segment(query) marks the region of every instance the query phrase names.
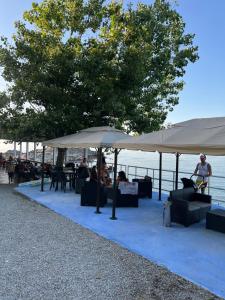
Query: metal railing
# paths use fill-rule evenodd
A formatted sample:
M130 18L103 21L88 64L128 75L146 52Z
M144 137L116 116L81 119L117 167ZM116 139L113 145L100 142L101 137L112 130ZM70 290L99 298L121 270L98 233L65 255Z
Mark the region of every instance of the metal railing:
M130 181L134 178L142 178L146 175L152 177L152 182L153 190L158 191L159 189L159 169L153 168L145 167L130 165L118 164L117 171L123 170L126 174ZM225 176L213 176L215 175L209 177L208 186L206 192L212 196L213 203L217 203L217 204L225 206L225 184L223 189L220 184L225 182ZM176 171L166 169L162 169L162 191L169 193L171 191L175 189L175 185ZM179 178L185 177L190 178L192 174L189 172L179 171ZM180 179L178 182L178 188L182 188L183 185ZM114 165L113 163L106 164L113 169Z
M152 177L152 182L153 190L158 191L159 189L159 169L144 167L129 165L118 164L118 170L124 170L130 180L133 178L142 178L146 175ZM220 182L225 182L225 176L211 176L208 182L207 193L212 195L213 203L225 205L225 188L220 186ZM172 170L162 169L162 191L169 192L175 189L175 184L176 172ZM190 178L193 173L180 171L179 174L179 178L184 177ZM178 188L182 188L183 186L182 182L179 180L178 184ZM113 164L111 164L113 168Z

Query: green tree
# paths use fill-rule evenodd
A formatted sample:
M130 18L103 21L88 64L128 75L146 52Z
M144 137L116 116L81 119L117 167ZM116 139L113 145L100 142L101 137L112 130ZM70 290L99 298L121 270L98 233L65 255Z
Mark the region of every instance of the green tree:
M170 5L167 0L155 0L154 4L150 5L139 4L135 9L130 5L124 9L122 2L116 1L106 4L104 0L45 0L38 4L33 3L31 10L24 13L24 20L16 23L16 33L11 44L2 36L0 50L0 64L3 69L3 77L9 84L9 89L0 95L0 104L3 108L0 113L2 127L9 131L13 140L20 138L31 140L52 138L72 133L86 127L102 125L114 125L118 128L123 128L129 132L148 132L159 129L165 120L168 112L178 103L178 95L184 85L182 78L189 62L194 62L198 59L197 48L193 43L194 35L185 33L185 25L181 17Z

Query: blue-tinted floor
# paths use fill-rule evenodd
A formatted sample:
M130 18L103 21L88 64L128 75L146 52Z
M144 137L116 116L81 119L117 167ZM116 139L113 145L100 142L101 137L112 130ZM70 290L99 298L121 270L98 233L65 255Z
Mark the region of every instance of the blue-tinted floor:
M49 187L45 185L45 191L40 193L40 186L36 187L16 187L17 191L42 204L56 212L105 237L158 264L166 267L170 270L207 289L220 296L225 298L225 234L205 229L205 223L203 222L193 225L187 228L177 224L173 224L172 227L164 227L162 218L163 212L163 202L157 201L157 194L153 192L153 199L140 199L139 208L117 208L116 214L119 220L110 221L111 211L111 204L101 209L101 214L95 214L95 207L80 207L80 196L73 192L49 191Z

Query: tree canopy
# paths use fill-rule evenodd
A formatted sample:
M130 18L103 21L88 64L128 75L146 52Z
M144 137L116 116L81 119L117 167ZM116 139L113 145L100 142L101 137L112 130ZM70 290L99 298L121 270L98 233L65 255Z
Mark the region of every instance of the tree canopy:
M194 34L185 33L185 24L182 18L167 0L157 0L151 5L139 4L135 9L131 4L124 9L122 2L116 1L109 3L103 0L43 0L40 4L33 3L31 10L24 13L22 21L15 22L16 33L10 43L5 37L1 37L0 54L0 62L3 77L8 83L8 89L0 94L1 120L1 125L14 140L22 139L37 140L52 138L72 133L84 128L93 126L112 125L124 129L128 132L148 132L159 129L165 120L168 112L172 110L174 106L178 104L179 94L184 85L182 78L189 62L195 62L198 58L197 47L193 45Z

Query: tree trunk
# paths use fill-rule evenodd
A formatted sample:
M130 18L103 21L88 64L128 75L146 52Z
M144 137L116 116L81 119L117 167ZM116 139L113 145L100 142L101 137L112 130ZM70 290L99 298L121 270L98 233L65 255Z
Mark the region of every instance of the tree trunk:
M59 168L63 168L63 164L66 150L66 148L58 148L58 154L56 163L56 167Z

